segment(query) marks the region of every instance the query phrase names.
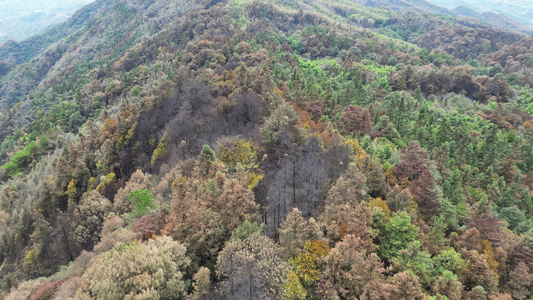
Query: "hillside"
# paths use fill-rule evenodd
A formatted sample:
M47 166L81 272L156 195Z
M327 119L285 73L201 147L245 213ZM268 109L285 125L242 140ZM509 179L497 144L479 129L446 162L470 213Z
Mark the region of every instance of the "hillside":
M533 295L533 221L531 193L533 186L533 37L493 27L470 18L458 18L417 8L429 4L423 1L279 0L98 0L76 12L72 18L27 40L3 44L0 54L0 299L527 299Z
M432 3L450 9L454 9L460 6L466 6L483 13L486 12L495 12L504 15L521 24L528 27L533 28L533 4L531 1L515 0L439 0L428 0Z
M502 14L495 12L485 12L479 16L480 19L485 21L493 25L501 28L505 28L518 31L523 32L530 35L533 35L533 27L529 27L525 26L512 18Z
M69 18L74 12L84 5L91 3L94 0L73 0L59 1L49 0L45 2L41 0L26 0L22 1L14 0L4 0L0 2L0 44L7 40L11 39L20 41L42 31L48 26L62 22Z

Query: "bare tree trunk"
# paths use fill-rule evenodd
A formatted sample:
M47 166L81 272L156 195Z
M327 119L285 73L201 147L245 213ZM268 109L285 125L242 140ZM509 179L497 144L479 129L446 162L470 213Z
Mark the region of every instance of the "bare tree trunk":
M230 294L233 299L234 297L234 275L233 270L234 272L233 261L233 252L230 257L230 271L231 277L230 282Z
M252 300L253 300L253 280L252 267L250 264L248 268L249 274L249 299Z

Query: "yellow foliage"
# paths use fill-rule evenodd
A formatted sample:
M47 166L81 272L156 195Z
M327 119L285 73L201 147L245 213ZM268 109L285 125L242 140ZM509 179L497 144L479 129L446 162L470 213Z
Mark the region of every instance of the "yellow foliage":
M244 168L249 170L257 168L257 157L258 147L251 143L250 141L240 139L238 140L228 140L221 143L218 148L219 155L219 160L223 163L228 166L230 170L236 170L237 165L241 164Z
M389 219L391 216L391 212L389 208L387 203L383 201L381 197L377 197L379 198L376 198L371 201L370 200L369 206L372 210L375 207L380 208L387 216Z
M392 186L398 185L399 183L397 178L395 174L394 173L393 167L391 167L384 170L384 174L386 178L387 183Z
M307 295L307 291L305 289L302 285L298 276L295 272L291 271L289 271L288 275L287 280L284 286L285 292L285 296L284 298L288 300L301 300L305 299Z
M292 260L295 272L305 286L311 286L319 280L320 274L320 270L318 261L320 257L324 257L328 254L330 249L327 243L322 241L307 241L305 245L305 252L299 255Z
M283 97L283 93L279 88L275 87L274 88L274 93L279 96L282 97Z
M67 195L70 202L73 202L75 199L77 192L77 191L74 180L73 178L68 185L67 188L66 195Z
M94 189L96 187L94 187L96 182L96 178L95 177L91 177L89 183L87 192L88 192Z
M117 130L118 126L117 128L118 121L117 120L113 120L109 118L107 118L101 130L101 133L106 135L110 138L114 138L116 134Z
M361 167L363 164L364 159L366 156L366 152L361 148L359 143L357 139L347 139L345 143L348 146L352 149L352 154L356 159L357 164Z
M151 160L152 165L154 165L160 160L164 158L168 153L168 144L162 140L160 141L159 142L158 146L154 151Z
M132 112L130 110L126 109L122 114L122 116L124 119L128 119L129 117L130 115L131 117Z
M480 253L484 254L486 256L487 262L489 266L489 269L493 271L495 275L494 276L497 282L499 280L499 276L498 271L499 263L496 259L495 257L494 250L489 240L481 240L480 245L481 243L481 249Z
M251 172L249 173L248 174L248 179L247 181L248 185L248 189L252 190L252 189L256 187L261 180L263 179L264 175L260 174L259 175L252 172Z
M234 80L236 76L234 71L232 70L230 70L227 74L226 80L229 81L233 82L233 80Z
M26 257L26 262L25 260L26 268L30 268L34 265L35 259L35 250L33 249L31 249L28 253Z
M103 181L97 186L96 191L100 192L101 191L105 189L108 186L114 181L115 181L116 177L115 173L110 173L108 174L107 174Z

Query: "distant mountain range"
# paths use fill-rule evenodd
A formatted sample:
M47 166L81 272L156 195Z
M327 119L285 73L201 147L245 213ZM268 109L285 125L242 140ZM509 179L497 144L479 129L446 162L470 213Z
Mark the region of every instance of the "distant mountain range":
M73 14L76 10L85 5L95 0L27 0L23 1L17 0L2 0L0 3L0 44L9 39L20 40L40 32L48 26L54 24L64 21Z
M415 10L461 17L474 18L498 27L520 31L533 36L533 3L517 0L420 0L352 0L353 2L372 7L387 7L393 10ZM20 41L40 32L50 25L62 22L71 16L78 9L94 0L11 0L1 0L0 5L0 44L10 39Z
M496 27L514 30L533 35L533 3L527 3L527 1L511 0L506 1L496 0L422 0L352 0L353 2L372 7L387 7L394 10L411 10L426 11L432 13L448 15L461 18L462 17L473 18Z
M513 0L428 0L432 3L454 11L458 14L478 18L490 23L494 22L494 25L502 26L508 28L530 33L533 32L533 1Z

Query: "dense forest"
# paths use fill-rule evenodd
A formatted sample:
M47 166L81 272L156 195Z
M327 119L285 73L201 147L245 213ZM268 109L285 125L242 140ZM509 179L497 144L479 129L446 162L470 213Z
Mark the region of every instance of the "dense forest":
M477 21L421 11L390 9L385 0L382 7L368 7L349 0L99 0L79 10L71 19L25 41L5 43L0 50L0 299L473 299L531 299L533 295L533 87L533 37Z

